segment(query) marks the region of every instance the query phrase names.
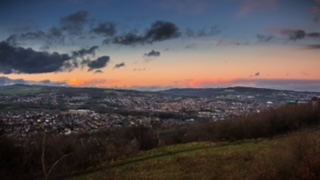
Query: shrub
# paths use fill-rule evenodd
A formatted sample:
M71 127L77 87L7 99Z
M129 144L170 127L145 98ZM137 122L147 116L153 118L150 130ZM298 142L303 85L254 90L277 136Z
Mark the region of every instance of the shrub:
M319 139L320 135L318 132L307 130L302 131L298 132L291 135L284 141L280 141L268 150L265 150L257 154L251 168L252 173L249 179L260 179L264 180L273 179L292 179L296 180L305 179L320 179L320 141Z

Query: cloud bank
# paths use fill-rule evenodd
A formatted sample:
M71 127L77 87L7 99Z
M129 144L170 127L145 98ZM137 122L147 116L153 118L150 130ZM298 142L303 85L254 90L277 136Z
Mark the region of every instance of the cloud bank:
M179 28L173 23L165 21L157 21L152 24L150 28L149 28L142 34L138 34L134 32L131 32L123 34L124 35L114 37L112 41L111 42L115 44L128 45L135 45L139 44L142 45L148 43L146 44L151 44L155 42L163 41L177 38L181 36L181 33L179 32Z
M96 69L104 68L107 64L110 59L109 55L100 57L95 60L88 59L87 57L86 60L82 60L85 55L94 55L95 51L98 47L94 46L88 49L82 49L78 51L73 51L71 55L63 53L54 52L52 53L36 51L30 48L17 47L13 46L6 42L0 42L0 73L7 74L18 74L23 73L27 74L46 73L67 71L71 71L77 68L84 67L89 68L89 71ZM80 58L81 60L77 59Z

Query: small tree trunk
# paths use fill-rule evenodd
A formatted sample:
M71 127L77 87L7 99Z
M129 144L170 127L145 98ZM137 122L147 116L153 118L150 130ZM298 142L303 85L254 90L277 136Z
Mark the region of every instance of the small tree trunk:
M47 176L45 164L45 148L46 144L45 146L46 142L46 133L44 130L43 138L42 149L42 153L41 157L42 167L44 175L44 179L47 180Z

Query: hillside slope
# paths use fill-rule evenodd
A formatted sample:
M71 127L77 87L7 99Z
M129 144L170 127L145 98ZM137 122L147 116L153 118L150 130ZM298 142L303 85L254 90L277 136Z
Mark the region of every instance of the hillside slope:
M298 132L271 139L249 140L234 143L222 144L213 144L208 142L192 143L165 147L143 152L135 156L125 160L110 164L101 170L94 173L79 176L71 179L83 179L282 179L299 178L319 177L320 163L316 162L310 162L310 160L320 160L318 153L320 152L320 140L319 142L320 133L316 130L304 130Z

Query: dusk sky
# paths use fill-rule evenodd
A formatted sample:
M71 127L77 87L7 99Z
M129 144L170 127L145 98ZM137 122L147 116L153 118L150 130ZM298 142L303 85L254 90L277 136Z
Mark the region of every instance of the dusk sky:
M320 0L51 0L1 0L0 5L0 84L7 84L19 82L94 87L137 89L153 90L158 89L193 87L197 88L241 86L295 90L320 91Z

